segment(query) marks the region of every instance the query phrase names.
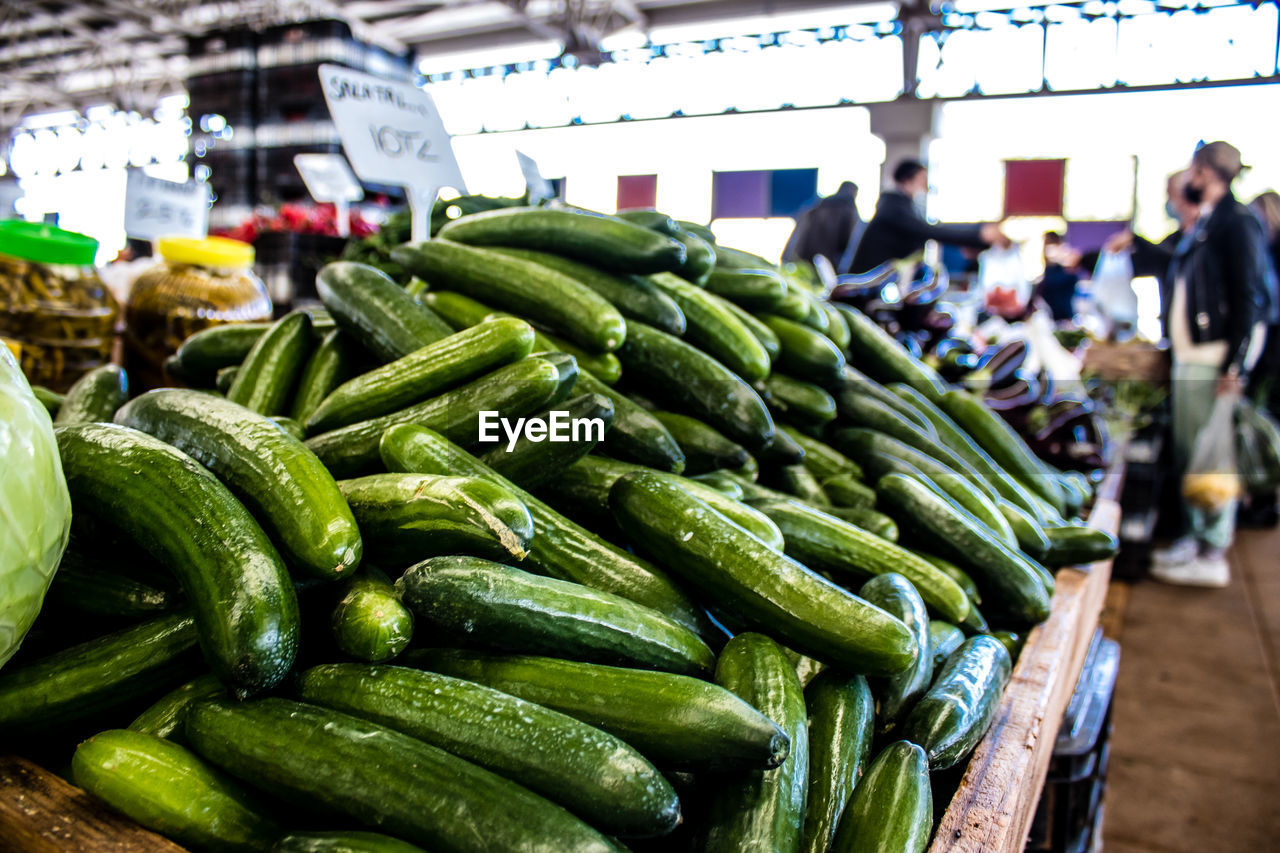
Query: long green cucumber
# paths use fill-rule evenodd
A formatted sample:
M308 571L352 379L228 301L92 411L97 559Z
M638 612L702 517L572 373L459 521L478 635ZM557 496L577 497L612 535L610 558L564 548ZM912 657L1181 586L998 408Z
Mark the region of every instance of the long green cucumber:
M904 735L913 742L921 745L927 752L930 768L936 770L951 767L968 755L990 726L1010 675L1012 664L1007 650L997 639L983 634L968 639L949 657L929 690L912 711L905 724Z
M861 597L898 618L911 630L922 652L912 667L900 673L873 680L872 687L877 703L877 717L881 731L892 731L930 686L933 664L929 618L924 602L915 588L905 577L897 573L887 573L875 577L863 584L859 591Z
M828 323L826 334L842 351L847 351L851 342L851 336L848 324L843 314L831 303L824 300L819 302L820 309L825 313Z
M740 306L728 300L721 297L722 303L757 339L764 348L770 359L771 363L776 361L781 356L781 343L778 337L769 326Z
M913 406L886 387L847 363L837 392L848 391L872 397L887 406L896 410L928 435L933 436L937 434L932 422ZM924 397L915 392L920 398Z
M311 316L304 312L292 312L279 320L259 339L239 367L227 393L227 399L251 410L268 416L286 414L296 386L313 346Z
M559 208L533 207L496 210L464 216L447 224L438 234L442 238L472 245L495 246L511 246L559 253L606 269L643 274L679 269L686 259L686 251L682 243L666 235L618 218L588 211Z
M326 264L316 276L317 292L339 327L383 362L393 361L450 334L450 327L429 308L420 303L382 272L371 266L345 261Z
M181 450L213 472L250 509L278 545L290 564L312 576L327 579L339 578L359 564L363 551L361 530L328 471L307 447L268 419L230 401L196 391L163 388L137 397L117 413L115 422L147 433Z
M768 467L797 466L802 465L805 454L804 449L798 444L784 431L778 430L768 444L758 449L757 453L758 459Z
M530 357L497 369L469 383L404 409L313 436L305 443L335 476L351 476L364 472L377 463L379 439L389 427L402 424L413 424L437 429L457 442L471 444L478 440L481 411L495 411L501 417L514 418L526 415L546 405L560 387L560 371L552 362L536 357Z
M790 742L786 733L773 721L726 689L702 680L682 675L531 656L508 656L460 650L442 649L408 653L409 665L473 681L564 713L618 737L661 766L699 770L736 770L777 767L789 754Z
M717 265L724 269L753 269L777 272L777 265L759 255L739 249L718 244L713 239L704 236L704 239L710 239L716 251ZM681 221L682 227L687 227Z
M1033 516L1011 501L1001 499L997 505L1015 536L1019 548L1034 559L1044 560L1050 549L1050 541L1046 529L1042 528Z
M610 388L592 376L585 374L579 377L577 392L604 395L614 406L613 422L605 437L604 448L611 454L623 459L673 473L682 473L686 463L684 455L674 437L656 417L623 394Z
M782 490L808 504L820 507L830 506L832 502L825 492L822 486L809 470L801 464L792 464L781 467L776 473L776 483Z
M528 320L541 323L591 352L611 352L621 345L626 334L626 324L619 310L596 292L574 278L538 263L443 239L404 245L393 250L393 258L416 274L466 294L482 298L488 303Z
M821 481L835 476L847 474L857 479L863 478L861 468L855 461L825 442L819 440L791 426L781 426L782 431L802 448L805 454L803 464Z
M290 418L305 425L313 412L330 393L348 378L355 369L356 355L354 342L340 330L335 329L326 335L312 353L302 371L289 413Z
M331 617L331 623L335 644L340 652L357 660L372 663L384 662L400 654L408 645L413 635L414 623L412 611L401 602L396 589L381 572L363 572L350 580Z
M295 656L299 631L298 603L286 570L269 539L241 503L206 469L179 450L139 431L116 425L92 424L57 428L56 436L74 508L106 519L169 568L178 579L193 610L204 654L215 672L238 693L247 694L272 687L286 676Z
M875 496L874 489L857 479L847 474L842 474L820 481L823 492L828 498L833 506L845 508L854 508L869 509L875 505Z
M240 364L219 369L216 375L214 383L214 390L224 396L230 389L240 369Z
M66 608L79 613L116 617L142 618L174 609L182 597L174 591L159 587L145 581L112 571L110 567L83 565L69 561L65 557L54 576L46 597L47 606L51 608Z
M626 342L618 353L629 378L661 399L672 401L675 409L700 419L751 450L765 446L774 436L774 425L767 408L753 388L717 360L679 339L638 323L630 323Z
M0 673L0 732L10 735L53 729L68 723L95 716L152 693L172 687L200 666L195 651L197 639L194 621L188 612L163 615L103 637L69 648Z
M830 853L865 853L872 851L899 853L923 853L932 835L933 809L927 756L921 747L904 739L888 744L875 759L854 791L843 815Z
M746 449L698 419L677 413L658 410L651 413L659 420L677 442L685 457L685 474L689 476L725 468L737 468L745 464L749 455Z
M633 748L612 735L552 709L470 681L405 667L329 664L308 670L299 677L298 694L304 701L360 717L397 730L484 767L558 803L604 831L626 835L657 835L672 830L680 819L680 803L667 780Z
M432 556L461 553L519 560L524 559L534 535L534 523L523 503L508 489L484 478L402 473L369 475L339 482L341 492L370 542L370 558L381 565L398 568Z
M1118 550L1119 544L1115 536L1106 530L1076 525L1046 528L1043 532L1050 544L1045 560L1045 564L1051 566L1085 565L1112 558Z
M728 307L727 301L670 273L658 273L647 279L677 304L685 315L687 324L683 338L703 350L749 382L763 381L770 373L770 356L758 339Z
M804 853L827 853L849 799L863 775L874 733L875 702L866 678L828 670L817 675L805 688L805 697L809 719L810 777L800 851Z
M982 604L981 593L973 579L964 571L950 561L932 554L921 553L920 556L940 571L953 579L964 591L973 604Z
M540 576L481 559L459 556L428 559L409 568L396 584L406 604L425 622L445 635L459 639L465 645L524 654L543 654L567 659L672 672L698 676L710 674L715 664L715 655L697 636L661 613L618 596L570 582Z
M116 729L99 733L78 746L70 764L75 784L143 826L192 848L221 851L262 851L268 849L280 833L280 828L251 793L207 764L184 747L157 736L136 731Z
M897 545L821 511L792 501L751 501L753 506L774 520L782 531L787 553L811 568L849 576L878 575L895 572L910 580L925 601L953 620L962 620L969 609L968 597L957 584L925 560Z
M947 555L976 577L988 598L1018 617L1035 624L1048 617L1050 594L1029 559L990 536L973 517L942 499L920 482L900 474L889 474L878 481L877 492L900 524L913 529L921 529L951 552ZM962 617L954 618L944 613L951 621L961 621Z
M710 852L737 853L744 850L799 851L809 776L808 723L803 688L790 662L774 641L759 633L738 634L724 646L716 666L715 681L776 722L791 741L791 750L781 765L773 770L754 770L726 782L711 801L703 850Z
M683 488L650 474L636 471L621 478L610 492L610 504L617 521L636 546L649 553L737 617L764 628L800 653L867 674L888 674L908 668L920 652L906 627L887 613L851 595L795 561L775 551Z
M193 334L181 343L177 351L171 358L185 381L202 386L212 383L217 371L226 367L240 364L252 349L254 345L272 324L266 322L220 324L211 326Z
M785 298L787 287L784 281L773 271L761 268L751 269L735 269L723 267L717 258L717 266L712 270L705 282L706 289L738 305L749 312L774 310Z
M534 330L525 322L512 318L485 321L474 327L450 335L405 356L352 379L337 387L320 402L306 421L307 430L314 433L336 428L398 410L529 355L534 343Z
M58 412L65 401L65 395L54 391L44 386L38 385L31 385L32 393L46 410L52 418L56 418Z
M877 510L864 507L842 507L835 506L822 510L826 513L875 535L890 542L899 542L899 529L895 521L889 516Z
M825 387L835 385L840 379L845 363L844 355L834 342L818 331L784 317L767 314L760 318L779 338L781 345L781 355L778 361L778 367L795 376L810 378L816 383Z
M766 399L771 409L797 423L814 427L820 427L834 420L838 414L836 400L820 386L798 380L782 373L775 372L765 381Z
M128 725L129 730L164 738L180 738L187 708L193 703L202 699L226 696L226 687L213 673L207 673L175 688L158 699Z
M531 566L551 576L615 594L662 612L701 635L707 630L703 613L656 567L592 534L515 485L439 434L422 427L403 425L387 430L379 450L389 470L431 473L447 473L484 479L508 489L529 511L536 533L527 558Z
M679 227L677 233L672 236L684 246L686 251L686 261L674 272L697 286L704 286L706 280L714 268L715 262L715 251L703 237Z
M107 364L90 370L78 379L68 390L53 420L58 425L99 422L109 422L117 409L125 403L128 397L128 380L125 371L117 365Z
M421 848L396 838L378 833L359 831L330 831L326 832L292 832L281 837L271 849L271 853L426 853Z
M901 382L914 388L932 402L937 403L948 386L934 370L915 358L887 332L862 312L848 305L836 304L846 322L850 335L849 349L852 360L861 366L866 365L866 371L872 378L885 383Z
M646 277L608 272L597 267L555 254L527 249L497 248L497 252L541 265L566 275L594 291L611 304L626 318L635 319L676 335L682 335L686 329L685 314L675 300Z
M930 646L932 654L932 674L936 675L946 661L965 641L965 636L962 630L954 624L939 620L933 620L929 622L930 640Z
M594 353L555 335L536 328L533 352L543 354L558 351L573 357L582 369L589 372L601 381L611 386L617 383L621 377L622 370L621 363L613 353ZM504 316L498 311L489 318Z
M534 437L525 431L514 438L504 435L496 446L482 454L479 459L503 476L528 489L535 489L545 481L556 478L566 469L594 449L607 433L614 417L614 406L606 396L586 393L530 416L529 421L536 424L540 421L547 424L545 436L540 432Z
M617 212L616 217L636 225L670 236L674 236L679 232L679 227L673 219L665 214L653 209L631 209Z
M400 732L343 713L277 698L242 703L215 700L198 703L189 710L185 735L197 752L240 778L252 780L255 785L301 798L327 811L394 834L432 850L483 853L498 849L560 850L569 853L608 853L621 849L558 806L497 775Z

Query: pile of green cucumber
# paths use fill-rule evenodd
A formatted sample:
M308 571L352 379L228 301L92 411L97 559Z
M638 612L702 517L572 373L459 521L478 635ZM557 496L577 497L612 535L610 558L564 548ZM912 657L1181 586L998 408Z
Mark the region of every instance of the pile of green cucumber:
M193 850L246 851L923 851L963 762L993 722L1025 631L1048 616L1056 567L1108 559L1117 543L1077 519L1091 497L1089 482L1050 469L979 399L947 385L861 313L827 301L805 272L717 244L706 229L652 212L607 216L566 207L503 208L454 219L434 239L392 251L405 282L357 262L332 262L317 275L323 309L293 312L273 323L214 326L187 339L167 365L178 386L132 397L119 369L93 371L63 397L47 396L74 508L71 546L26 646L0 673L0 748L32 753L123 814ZM563 441L481 439L482 411L511 420L567 412L603 425Z

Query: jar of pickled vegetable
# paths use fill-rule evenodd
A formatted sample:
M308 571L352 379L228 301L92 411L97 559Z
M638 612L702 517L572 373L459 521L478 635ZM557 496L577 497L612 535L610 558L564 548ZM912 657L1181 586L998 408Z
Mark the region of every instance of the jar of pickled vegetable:
M48 225L17 220L0 220L0 337L13 342L21 367L31 383L65 391L80 375L111 360L119 306L93 266L99 242L92 238Z
M144 388L175 384L164 374L164 362L189 335L214 325L272 319L272 304L263 282L252 271L255 255L252 245L224 238L188 238L170 237L156 242L160 263L140 275L133 284L126 308L126 357L131 383Z

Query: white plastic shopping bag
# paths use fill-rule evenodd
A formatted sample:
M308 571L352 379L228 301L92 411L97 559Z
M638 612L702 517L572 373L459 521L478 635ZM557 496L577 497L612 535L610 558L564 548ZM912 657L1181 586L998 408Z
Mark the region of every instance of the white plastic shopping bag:
M1234 394L1221 394L1216 398L1208 420L1197 437L1182 486L1183 497L1190 503L1208 512L1220 511L1241 494L1241 481L1237 470L1235 412L1239 397Z
M1134 272L1130 255L1126 252L1104 252L1100 254L1093 276L1091 288L1099 311L1109 322L1113 328L1117 326L1132 326L1136 324L1138 313L1138 298L1132 287Z

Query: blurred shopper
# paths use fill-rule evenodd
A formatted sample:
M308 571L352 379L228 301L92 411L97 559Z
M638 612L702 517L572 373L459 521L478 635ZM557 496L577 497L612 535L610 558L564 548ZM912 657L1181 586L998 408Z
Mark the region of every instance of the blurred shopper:
M865 272L887 261L904 258L923 248L930 238L944 244L985 249L992 245L1009 246L1010 241L995 224L969 225L946 225L927 222L922 213L929 186L926 166L918 160L907 159L897 164L892 175L894 186L881 194L873 217L868 224L852 258L849 271L856 273Z
M1218 394L1241 394L1243 381L1260 354L1266 318L1270 312L1263 228L1257 217L1233 196L1231 184L1244 169L1238 149L1218 140L1196 150L1182 185L1183 200L1199 209L1199 220L1178 240L1166 279L1171 286L1163 316L1173 355L1172 380L1173 429L1176 460L1184 471ZM1233 541L1237 502L1231 500L1223 510L1212 514L1183 501L1183 535L1168 548L1156 552L1151 572L1154 578L1168 583L1214 587L1224 586L1230 581L1225 551Z
M825 256L837 273L848 272L847 265L866 226L859 216L856 206L858 187L853 182L843 181L833 195L818 200L798 214L796 226L783 252L783 259L787 261L804 261L811 264L818 255Z
M1276 313L1280 306L1280 277L1276 276L1280 268L1280 194L1269 190L1255 198L1249 205L1263 224L1268 244L1270 267L1271 296L1273 309L1271 320L1267 327L1265 344L1258 362L1250 373L1247 391L1255 405L1267 409L1273 417L1280 413L1280 323ZM1247 505L1241 508L1238 518L1240 525L1258 528L1276 527L1280 520L1280 506L1276 492L1266 495L1249 494Z
M1031 305L1039 298L1047 305L1055 322L1071 321L1074 316L1074 303L1080 278L1078 271L1080 253L1066 243L1062 234L1052 231L1044 233L1044 272L1032 295Z

